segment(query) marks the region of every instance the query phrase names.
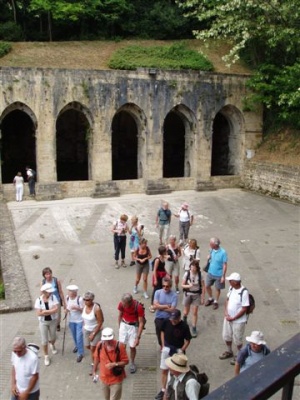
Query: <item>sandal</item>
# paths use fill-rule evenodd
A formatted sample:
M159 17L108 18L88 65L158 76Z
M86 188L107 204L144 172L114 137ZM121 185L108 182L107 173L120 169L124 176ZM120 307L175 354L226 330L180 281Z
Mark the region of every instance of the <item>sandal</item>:
M225 351L224 353L219 356L219 359L223 360L225 359L232 358L233 356L233 352Z
M149 307L149 311L152 313L156 312L155 311L155 310L152 305Z

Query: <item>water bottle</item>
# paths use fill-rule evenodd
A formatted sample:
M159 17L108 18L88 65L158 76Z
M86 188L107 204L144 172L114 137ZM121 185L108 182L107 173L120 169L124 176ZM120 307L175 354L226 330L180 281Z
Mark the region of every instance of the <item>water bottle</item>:
M99 379L99 375L94 375L93 378L93 383L97 383Z

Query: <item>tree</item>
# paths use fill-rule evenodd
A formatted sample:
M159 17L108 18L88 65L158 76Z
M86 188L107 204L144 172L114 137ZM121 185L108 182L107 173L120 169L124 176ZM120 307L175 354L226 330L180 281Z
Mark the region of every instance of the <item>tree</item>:
M183 8L188 16L194 16L207 23L207 29L193 32L198 39L224 38L232 42L231 51L223 58L229 63L236 62L241 56L246 59L258 70L249 83L255 93L252 103L259 98L266 107L267 114L273 122L287 123L299 128L300 124L297 114L299 114L299 98L300 92L299 88L300 32L300 0L176 0L178 5Z

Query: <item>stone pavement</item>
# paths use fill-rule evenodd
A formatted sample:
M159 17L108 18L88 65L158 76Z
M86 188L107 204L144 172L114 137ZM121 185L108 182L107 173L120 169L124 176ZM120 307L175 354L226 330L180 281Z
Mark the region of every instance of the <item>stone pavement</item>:
M25 276L17 269L9 275L18 282L12 284L15 293L30 294L32 303L39 294L41 271L45 266L50 266L63 283L63 287L72 282L78 284L82 295L87 289L95 292L97 301L101 303L105 318L105 326L113 327L117 333L117 305L122 293L133 290L135 267L114 269L112 236L110 229L113 222L120 214L137 215L145 226L145 234L154 256L158 245L158 235L154 224L156 212L162 199L169 201L171 210L175 211L186 200L195 216L195 223L190 232L190 237L196 237L200 246L202 260L206 259L210 237L218 235L229 256L228 271L241 273L243 283L255 297L256 308L247 325L246 335L256 328L263 331L272 350L299 332L299 208L294 205L237 189L225 189L212 192L181 191L165 195L148 196L141 194L102 199L78 198L47 202L25 201L21 203L11 202L8 205L17 245L10 250L12 271L14 270L15 254L18 249ZM52 357L52 364L46 368L41 357L41 399L103 399L99 385L92 383L89 374L89 357L85 357L80 364L76 363L70 333L66 332L65 355L61 355L63 329L58 335L57 345L59 353ZM212 391L233 376L233 369L228 360L221 361L217 356L225 350L221 335L225 292L222 292L220 310L214 311L209 307L200 307L198 324L199 334L191 343L187 353L191 363L197 364L210 378ZM148 310L149 300L145 300L147 323L137 357L137 374L128 374L123 387L123 400L152 399L160 388L159 360L160 354L154 331L153 316ZM12 339L18 335L25 336L28 342L40 343L37 318L32 310L0 315L1 358L0 399L8 400L10 395L10 358ZM171 233L178 234L178 220L174 218L171 225ZM0 229L8 229L9 221L3 217ZM141 300L141 292L134 297ZM182 293L178 304L181 309ZM129 262L129 250L126 258Z

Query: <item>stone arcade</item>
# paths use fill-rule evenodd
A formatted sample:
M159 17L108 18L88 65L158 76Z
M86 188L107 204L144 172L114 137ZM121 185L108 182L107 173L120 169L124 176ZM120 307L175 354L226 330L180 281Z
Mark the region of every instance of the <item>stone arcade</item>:
M186 71L164 71L152 69L140 69L136 71L113 71L13 68L0 68L1 92L0 96L1 162L0 195L8 200L13 196L12 180L18 170L25 174L25 165L37 170L37 199L53 199L82 196L108 196L126 193L159 193L188 189L203 190L220 186L237 184L241 175L246 157L261 139L262 119L261 111L244 111L243 102L247 94L246 83L248 76Z

